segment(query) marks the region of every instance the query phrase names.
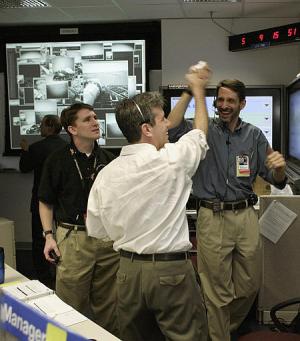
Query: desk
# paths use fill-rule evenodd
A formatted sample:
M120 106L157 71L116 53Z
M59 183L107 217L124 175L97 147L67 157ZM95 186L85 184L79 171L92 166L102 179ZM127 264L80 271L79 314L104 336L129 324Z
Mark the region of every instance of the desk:
M90 320L86 320L86 321L67 327L88 339L94 339L98 341L116 341L120 340L98 325ZM24 276L15 270L11 267L5 264L5 283L16 281L25 281L29 279ZM7 334L3 335L3 331L0 330L0 341L15 341L16 339L15 337Z

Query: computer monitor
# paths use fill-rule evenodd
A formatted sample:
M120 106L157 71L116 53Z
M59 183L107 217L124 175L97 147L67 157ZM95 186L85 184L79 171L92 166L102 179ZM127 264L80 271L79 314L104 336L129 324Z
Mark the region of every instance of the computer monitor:
M298 178L300 178L300 77L293 81L288 85L286 89L287 107L287 125L286 134L287 142L286 155L288 163L289 168L293 171L298 174ZM296 174L294 174L294 178L297 178Z
M241 111L240 116L243 120L256 126L262 130L273 149L281 151L281 127L280 122L282 99L281 100L282 92L282 86L277 86L272 87L268 86L262 86L254 87L250 86L246 88L246 107ZM182 88L162 87L162 93L166 101L165 113L169 113L178 101L183 90ZM216 114L213 102L215 98L216 90L212 88L208 88L206 91L206 100L209 116L213 118ZM192 120L194 116L195 104L194 99L192 99L185 114L185 118Z

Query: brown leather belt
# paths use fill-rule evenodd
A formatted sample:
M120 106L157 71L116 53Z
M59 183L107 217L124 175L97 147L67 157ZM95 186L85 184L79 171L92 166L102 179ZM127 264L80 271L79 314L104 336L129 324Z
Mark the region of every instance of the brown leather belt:
M122 257L129 258L132 260L153 261L168 261L185 260L190 258L190 256L189 252L182 252L166 253L146 254L140 254L124 250L120 250L120 256Z
M216 203L211 201L201 200L200 202L200 206L210 209L215 211L215 208L217 204L220 208L219 211L226 210L233 210L233 211L247 208L250 206L252 206L247 199L243 200L234 202L218 202Z
M58 222L57 226L67 229L77 231L86 231L86 226L84 225L78 225L61 222Z

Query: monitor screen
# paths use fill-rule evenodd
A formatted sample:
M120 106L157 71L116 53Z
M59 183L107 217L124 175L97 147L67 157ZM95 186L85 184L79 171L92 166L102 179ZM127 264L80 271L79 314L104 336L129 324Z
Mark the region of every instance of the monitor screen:
M288 118L287 141L287 157L289 162L289 166L296 166L299 174L300 174L300 77L291 83L287 88L287 114Z
M280 131L281 94L281 87L276 87L272 88L266 87L248 87L246 93L246 106L240 113L240 117L246 122L250 123L260 128L265 135L270 145L276 150L281 150ZM166 100L166 112L168 113L175 106L179 99L182 89L175 89L163 88L162 92ZM213 103L215 96L215 89L207 89L206 101L208 110L209 117L216 117L216 112ZM192 120L194 116L195 106L194 98L191 100L185 114L185 118Z
M6 44L6 67L7 74L10 145L10 149L19 149L21 139L25 137L30 144L40 139L40 124L43 117L48 114L54 114L60 116L62 110L75 102L84 102L93 106L98 118L101 130L101 136L98 143L106 147L116 148L126 144L126 140L117 125L114 110L116 103L120 100L145 91L145 40L115 40L111 41L50 42L46 43L12 43Z
M273 107L272 96L246 96L246 105L244 109L240 112L240 116L243 121L250 123L260 128L263 132L268 140L269 143L272 147L272 132L273 116L272 118ZM214 97L212 96L207 96L206 99L209 117L214 117L217 115L215 109L213 105ZM193 98L189 104L189 105L185 114L185 119L193 119L195 110L195 102ZM171 110L175 106L179 99L179 97L171 97Z

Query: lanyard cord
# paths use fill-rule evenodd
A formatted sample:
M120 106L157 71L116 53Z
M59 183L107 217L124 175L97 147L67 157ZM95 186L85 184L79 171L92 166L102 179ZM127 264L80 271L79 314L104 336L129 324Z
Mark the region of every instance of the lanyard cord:
M86 188L84 179L77 160L75 154L75 152L73 148L70 148L70 152L76 166L77 170L78 173L80 178L82 187L85 192L85 190ZM90 178L93 182L96 169L96 165L97 161L96 155L95 154L93 168L93 172L90 176Z

